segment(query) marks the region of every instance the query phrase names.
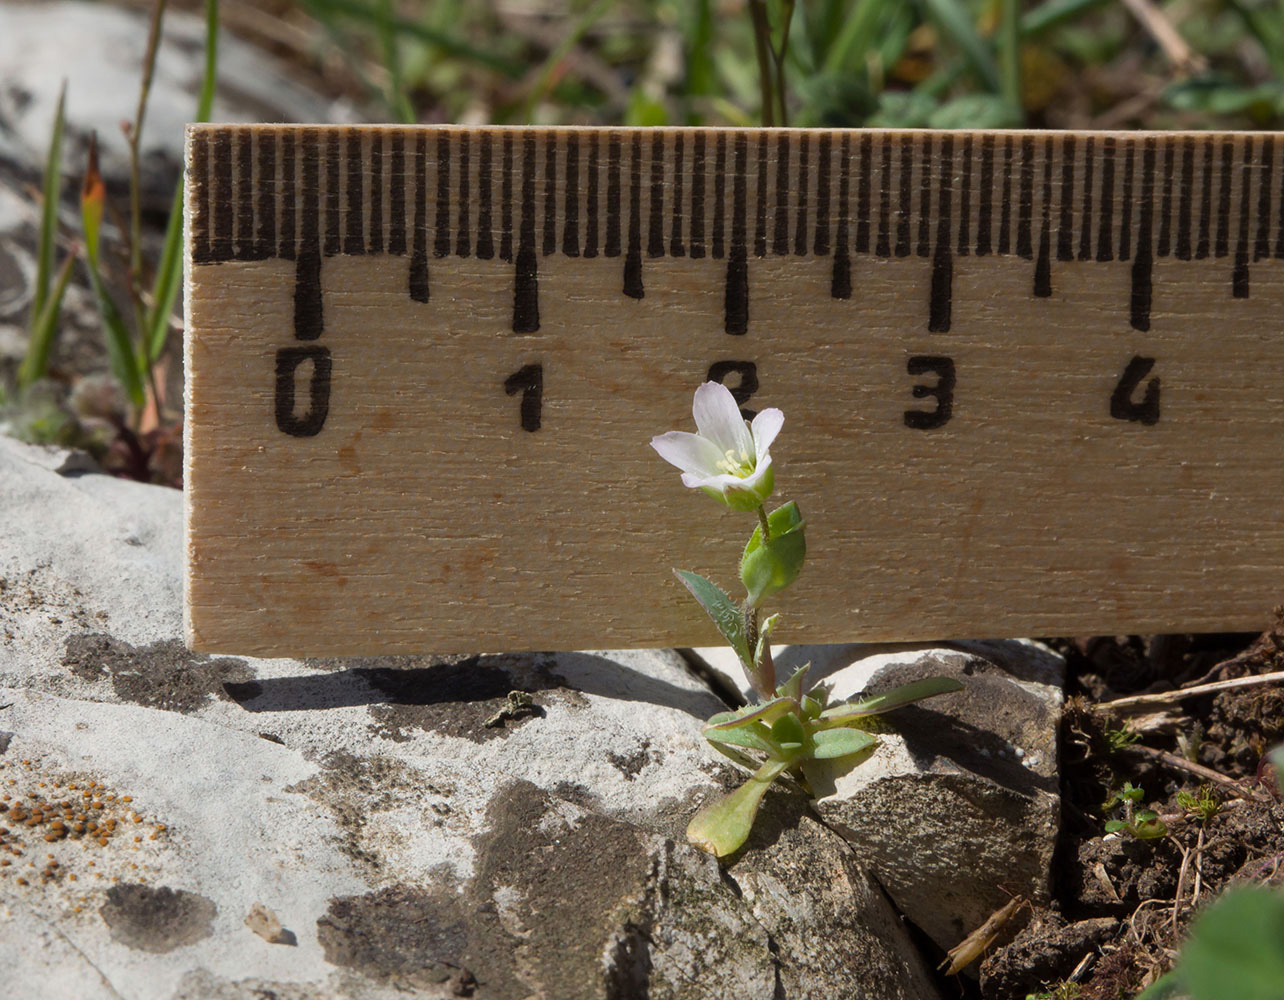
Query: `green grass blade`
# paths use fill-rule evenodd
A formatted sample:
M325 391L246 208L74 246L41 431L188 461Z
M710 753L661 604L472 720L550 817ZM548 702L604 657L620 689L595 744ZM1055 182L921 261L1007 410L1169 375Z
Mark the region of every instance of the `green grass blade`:
M33 327L44 310L53 276L56 245L59 200L61 185L61 168L65 115L66 83L64 79L60 92L45 167L43 182L43 200L37 257L37 273L31 313Z
M1017 124L1022 124L1024 119L1022 98L1020 13L1018 0L1001 0L998 33L999 60L1001 75L1001 96L1012 112Z
M449 54L487 67L511 79L520 79L527 71L525 64L480 49L449 33L415 21L394 16L387 19L389 26L399 34L430 44ZM305 6L324 23L333 24L336 14L364 23L371 28L377 27L378 14L366 5L355 0L304 0Z
M91 136L89 158L81 194L81 217L86 250L85 257L86 269L95 297L113 372L124 388L132 404L140 409L144 403L144 393L139 361L135 356L129 331L102 279L99 267L100 232L106 194L104 183L98 168L96 140Z
M865 62L866 54L873 42L884 11L884 0L858 0L852 12L845 20L837 36L826 52L821 71L823 76L833 77L843 73L858 72L863 75L866 71Z
M414 124L415 116L405 92L398 47L397 33L393 21L392 0L379 0L375 16L375 20L384 62L389 78L387 102L390 111L397 120L405 124Z
M215 90L217 65L219 17L219 0L206 0L206 34L204 74L200 95L198 100L197 121L202 122L208 121L211 114Z
M526 119L533 120L534 110L549 91L553 73L593 24L603 16L615 4L616 0L597 0L572 26L570 30L548 54L535 76L536 81L526 101Z
M147 316L147 358L151 363L158 359L167 339L182 270L183 224L183 181L180 177L173 197L161 256L152 290L152 307ZM217 74L217 40L219 20L219 0L206 0L206 36L204 74L195 119L198 123L208 121L211 114Z
M924 0L925 5L943 33L959 48L972 68L990 92L1001 93L1001 86L998 68L990 48L980 36L970 14L959 0Z
M86 256L87 271L94 294L102 323L112 371L124 388L132 405L140 409L146 400L138 362L134 355L130 335L124 320L104 284L96 264Z
M712 96L715 91L716 76L713 59L713 39L714 33L713 0L697 0L690 8L684 39L686 73L684 97L687 103L686 122L689 126L701 124L702 117L692 106L693 101Z
M53 342L57 331L62 301L75 258L75 254L69 254L64 259L51 291L46 297L42 308L36 315L32 324L26 353L17 373L17 382L20 389L30 385L46 373Z
M1111 0L1047 0L1036 8L1025 13L1021 18L1021 33L1026 36L1032 36L1072 19L1094 8L1106 5Z
M171 205L164 243L152 290L152 306L146 317L147 329L147 357L150 362L156 362L163 350L168 336L172 314L179 286L182 266L183 220L183 185L180 177Z

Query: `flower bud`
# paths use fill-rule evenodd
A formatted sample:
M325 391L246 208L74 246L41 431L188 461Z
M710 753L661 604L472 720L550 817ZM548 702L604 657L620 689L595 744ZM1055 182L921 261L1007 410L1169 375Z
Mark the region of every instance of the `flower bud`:
M771 540L763 542L761 525L755 529L744 551L741 564L741 578L746 588L752 606L757 607L768 597L788 587L800 573L806 554L804 522L795 502L791 501L767 515Z

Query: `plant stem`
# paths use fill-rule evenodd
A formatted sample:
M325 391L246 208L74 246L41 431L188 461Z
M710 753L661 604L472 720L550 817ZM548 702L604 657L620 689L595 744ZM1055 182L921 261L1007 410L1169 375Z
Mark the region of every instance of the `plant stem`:
M772 53L776 68L776 97L778 101L779 119L782 127L788 127L788 112L786 102L785 64L788 48L789 35L795 6L795 0L783 0L783 22L781 43L778 51L773 47Z
M772 65L772 58L769 53L770 41L770 29L764 0L750 0L749 8L753 23L756 55L758 64L761 101L761 115L762 125L769 128L775 125L774 106L774 91Z
M764 544L768 543L771 539L769 524L764 505L760 505L756 510L759 518L763 538L762 539Z
M157 58L161 28L167 0L156 0L152 16L143 64L143 74L135 120L127 130L130 170L129 285L134 307L136 325L142 348L142 359L146 380L151 390L158 417L161 401L153 369L150 346L147 342L149 329L143 295L140 159L142 130Z
M1021 29L1021 20L1018 0L1001 0L999 51L1001 94L1013 114L1019 120L1023 120L1023 110L1021 90L1020 41Z

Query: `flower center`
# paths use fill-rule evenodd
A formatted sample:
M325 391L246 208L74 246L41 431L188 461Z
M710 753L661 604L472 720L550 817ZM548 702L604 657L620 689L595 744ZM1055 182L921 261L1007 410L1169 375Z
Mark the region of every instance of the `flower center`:
M715 467L721 472L741 478L745 478L754 471L755 464L754 457L742 450L737 454L734 449L728 449L722 459L717 462Z

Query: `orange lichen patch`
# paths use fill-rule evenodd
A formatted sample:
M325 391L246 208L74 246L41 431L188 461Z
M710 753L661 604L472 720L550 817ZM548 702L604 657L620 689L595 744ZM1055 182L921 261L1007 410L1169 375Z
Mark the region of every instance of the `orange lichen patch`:
M134 797L122 795L104 782L79 778L68 780L69 775L51 775L41 762L23 764L34 772L7 779L8 785L18 785L0 797L0 877L17 876L16 865L26 859L21 878L15 877L11 883L26 888L78 880L77 868L84 874L83 864L93 868L96 862L77 855L60 857L53 851L70 849L71 842L78 842L81 851L89 850L103 859L94 874L100 878L119 878L132 859L141 859L138 845L142 838L131 834L130 854L122 856L114 852L126 849L120 834L132 824L150 823L153 838L166 828L131 805ZM15 763L0 761L0 782L4 771L14 774ZM35 847L43 849L33 857L23 853Z

